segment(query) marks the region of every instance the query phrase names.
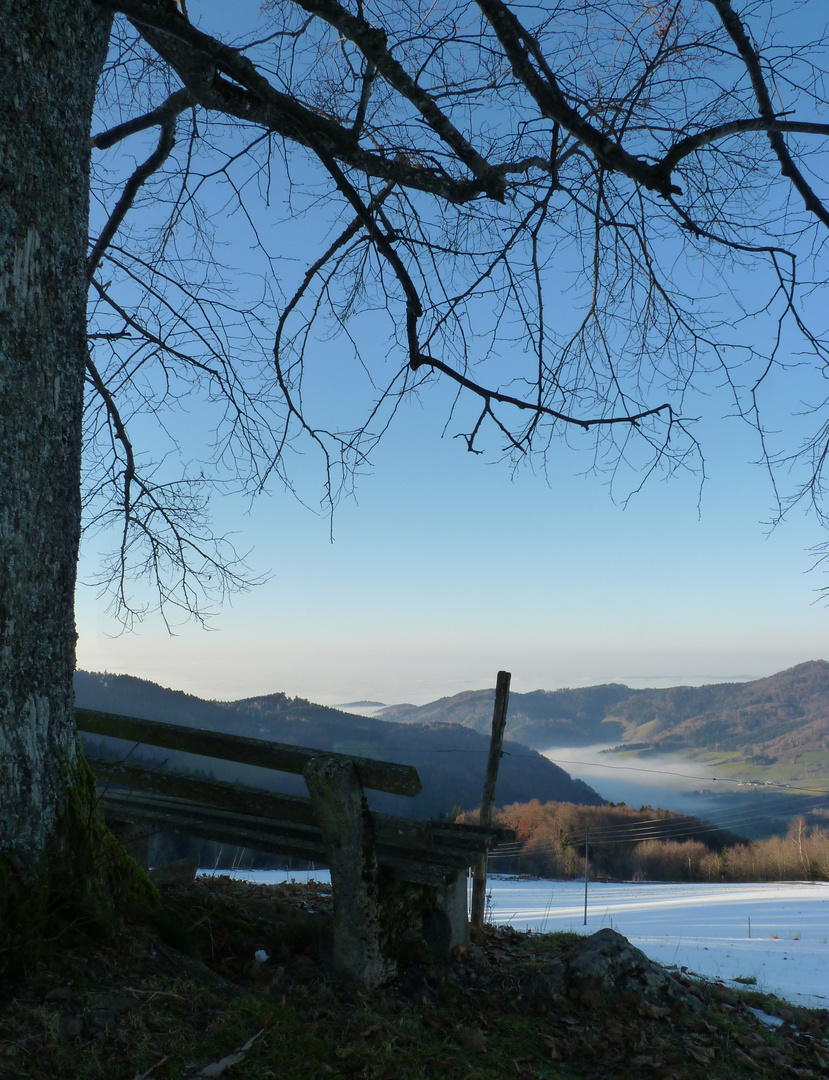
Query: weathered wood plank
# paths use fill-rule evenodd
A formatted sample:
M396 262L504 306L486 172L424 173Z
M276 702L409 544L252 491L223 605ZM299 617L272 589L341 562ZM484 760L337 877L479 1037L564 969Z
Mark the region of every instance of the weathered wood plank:
M494 838L499 842L511 842L516 840L517 835L514 829L497 824L492 824L488 826L482 826L477 824L445 822L432 822L433 835L437 838L444 834L449 836L462 837L466 835L472 837L476 834L482 834Z
M123 821L128 810L132 821L145 823L149 827L214 841L246 847L259 851L292 856L326 865L326 855L321 839L316 841L304 836L292 836L261 832L246 826L204 821L194 816L190 817L169 811L165 813L156 808L136 806L130 808L105 800L105 813L108 821Z
M313 809L309 798L269 792L249 786L214 780L207 780L159 769L149 769L125 763L87 757L87 762L98 781L104 781L144 792L151 792L215 806L245 814L250 814L309 825L315 825Z
M245 815L273 820L281 825L292 823L317 828L317 822L310 798L269 792L243 785L213 780L205 780L165 771L88 758L87 762L98 780L105 780L132 790L117 795L137 803L146 792L177 799L180 810L196 813L199 806L213 807L235 815ZM431 823L398 818L391 815L371 812L377 838L385 845L415 848L420 851L429 851L433 845ZM144 800L144 805L166 805ZM111 790L103 797L110 798Z
M327 866L327 857L321 835L316 841L307 836L290 836L286 834L264 833L249 827L234 825L229 820L223 824L201 821L195 817L190 818L178 811L169 810L163 817L155 808L144 808L133 804L130 814L132 820L149 828L156 828L260 851L296 857ZM390 850L378 848L378 860L381 870L396 879L404 882L442 886L454 879L459 869L457 862L449 863L431 861L431 856L424 856L424 862L396 848L396 854ZM118 804L109 806L108 799L105 803L106 817L112 821L122 821L130 807Z
M194 835L288 854L302 852L304 857L317 860L323 856L322 834L316 822L306 823L242 813L154 792L117 790L109 788L102 797L108 815L112 820L153 822L160 828ZM371 814L380 861L408 859L414 864L431 864L441 878L447 869L463 869L472 864L478 853L491 847L498 841L490 835L477 832L472 836L453 836L444 832L438 842L429 835L432 823L402 821L383 815Z
M493 806L507 716L511 673L504 671L499 671L497 676L490 748L484 782L479 819L480 824L485 828L491 825ZM485 902L487 871L487 856L481 853L476 864L473 884L470 921L473 927L482 928L485 914Z
M109 791L103 796L107 819L114 822L128 821L145 826L273 853L296 856L328 866L328 859L320 828L302 826L287 822L272 822L256 818L230 814L205 808L182 806L180 801L145 797L141 794ZM381 868L399 880L430 884L445 884L451 877L471 863L474 854L418 851L388 844L377 844L377 857Z
M422 786L416 769L411 766L256 739L84 709L76 707L76 721L79 731L122 739L132 742L182 751L301 775L309 761L321 757L330 757L345 761L353 761L363 788L410 796L420 794Z
M222 781L206 780L157 769L148 769L127 764L90 758L88 762L98 780L105 780L130 790L122 792L106 791L105 798L119 798L125 806L139 802L146 792L178 801L171 804L178 810L197 813L200 806L217 808L232 814L266 818L281 824L292 823L316 828L317 822L310 799L277 793ZM484 827L449 823L410 820L371 811L377 843L387 848L407 848L419 853L432 852L453 857L456 865L458 854L475 854L491 850L504 840L514 839L514 832L501 826ZM151 798L143 805L169 805Z

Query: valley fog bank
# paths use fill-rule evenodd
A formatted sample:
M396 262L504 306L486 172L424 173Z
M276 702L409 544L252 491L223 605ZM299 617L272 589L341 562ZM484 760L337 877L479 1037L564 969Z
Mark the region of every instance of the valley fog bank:
M613 747L605 743L578 747L555 747L542 751L544 757L563 768L575 779L583 780L596 790L609 802L623 802L633 807L649 806L686 813L702 814L717 807L717 800L711 796L732 793L736 785L711 779L710 770L698 762L671 755L649 755L635 764L626 762L620 756L606 753Z
M791 820L829 806L825 793L759 785L714 779L710 774L714 767L676 755L653 755L628 763L622 755L604 753L609 747L602 744L580 747L553 747L542 754L572 776L587 783L609 802L622 802L635 809L647 807L692 815L709 823L715 833L724 830L750 840L765 840L774 835L785 836Z

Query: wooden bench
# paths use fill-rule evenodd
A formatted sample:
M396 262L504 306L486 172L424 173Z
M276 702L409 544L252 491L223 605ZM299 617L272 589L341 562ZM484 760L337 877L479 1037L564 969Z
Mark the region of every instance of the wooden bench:
M424 941L441 957L468 940L466 871L481 855L494 849L500 840L515 838L509 830L405 819L368 810L364 788L414 796L422 789L416 769L409 766L77 708L77 727L83 732L303 775L311 796L307 798L273 793L262 789L88 757L88 762L100 784L105 811L109 822L182 833L328 864L334 895L334 959L336 967L366 986L378 985L394 971L395 940L415 909ZM402 900L393 882L405 883Z

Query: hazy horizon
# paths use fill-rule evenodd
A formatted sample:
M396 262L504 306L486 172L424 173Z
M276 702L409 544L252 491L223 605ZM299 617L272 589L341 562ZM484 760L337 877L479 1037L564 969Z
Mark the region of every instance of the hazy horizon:
M392 695L382 699L373 693L357 694L347 700L343 697L336 700L336 691L322 691L318 694L299 691L287 686L274 686L270 689L259 689L237 692L229 696L212 694L184 679L176 683L165 681L149 673L138 670L95 669L78 664L78 670L99 674L131 676L153 682L167 689L184 692L203 699L229 702L281 693L310 700L314 703L360 714L359 703L374 702L365 709L364 715L373 715L380 709L403 704L421 706L467 691L471 692L494 688L495 678L477 685L470 684L458 689L439 691L416 702L410 697ZM682 676L625 675L611 674L595 681L559 682L555 685L521 685L521 678L513 675L510 692L521 693L567 689L579 689L611 683L624 685L632 689L665 689L678 686L698 686L722 683L736 683L752 681L770 676L785 667L755 674L690 675ZM822 658L807 657L797 663Z

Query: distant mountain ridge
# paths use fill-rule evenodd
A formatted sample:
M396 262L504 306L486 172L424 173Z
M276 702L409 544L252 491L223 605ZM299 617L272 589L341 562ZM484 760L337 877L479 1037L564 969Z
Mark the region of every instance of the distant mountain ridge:
M829 754L829 662L815 659L757 681L649 690L637 690L618 684L510 695L508 730L511 736L537 749L605 743L635 743L639 748L660 751L715 751L790 761L803 754ZM379 717L407 723L438 722L461 724L483 733L491 722L494 690L466 692L421 706L394 706L379 713Z
M427 722L402 725L390 721L351 714L279 693L231 702L208 701L131 676L81 672L75 674L76 704L81 707L258 738L411 764L418 768L424 791L414 799L372 792L368 796L373 808L418 818L441 817L457 807L468 810L479 805L490 739L466 726ZM605 802L597 792L525 745L509 740L505 744L497 788L498 804L533 800L566 801L597 806ZM206 770L218 778L261 784L293 794L306 791L301 777L255 770L235 763L212 761L170 751L133 750L128 744L83 735L83 743L94 756L122 756L128 753L133 763L169 761L173 767Z
M527 693L510 692L508 726L510 735L538 748L569 745L576 746L602 742L613 742L624 737L624 726L608 718L613 707L639 692L620 684L606 684L592 687L551 691L538 690ZM432 721L463 724L484 733L491 727L494 689L468 691L421 706L407 705L392 706L380 712L378 717L407 723Z

